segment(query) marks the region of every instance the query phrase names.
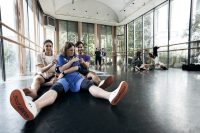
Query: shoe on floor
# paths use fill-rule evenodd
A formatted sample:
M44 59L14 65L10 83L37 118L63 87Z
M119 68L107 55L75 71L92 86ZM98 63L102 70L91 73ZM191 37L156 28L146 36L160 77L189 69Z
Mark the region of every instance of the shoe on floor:
M33 120L36 116L38 112L36 107L35 103L28 99L25 95L23 91L19 89L16 89L12 91L10 97L10 102L12 106L24 119L28 121Z
M112 92L111 93L110 97L109 98L110 103L113 105L115 105L123 98L126 93L128 89L128 84L124 81L122 81L118 87L117 89Z
M105 89L111 85L112 83L113 85L113 80L114 82L113 77L114 76L109 76L104 80L103 80L100 82L98 87L99 87L105 90Z

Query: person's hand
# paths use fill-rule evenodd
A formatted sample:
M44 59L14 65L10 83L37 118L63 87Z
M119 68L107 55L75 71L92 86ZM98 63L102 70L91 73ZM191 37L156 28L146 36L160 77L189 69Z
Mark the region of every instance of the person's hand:
M81 64L84 63L84 62L83 58L80 58L80 62Z
M57 60L55 59L54 59L51 64L53 65L57 64Z
M73 58L69 61L73 62L71 63L79 61L80 59L76 57L74 58Z

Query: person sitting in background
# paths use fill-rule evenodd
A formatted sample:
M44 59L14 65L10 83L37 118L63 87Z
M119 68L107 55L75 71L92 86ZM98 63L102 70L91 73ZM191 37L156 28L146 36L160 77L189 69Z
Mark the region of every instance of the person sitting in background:
M159 61L159 59L158 55L157 50L159 47L155 46L153 49L153 54L151 53L149 53L149 55L154 62L155 68L155 69L168 70L168 69L165 64Z
M133 66L134 69L140 71L140 66L142 65L141 52L142 51L137 51L134 57L133 58L132 62Z

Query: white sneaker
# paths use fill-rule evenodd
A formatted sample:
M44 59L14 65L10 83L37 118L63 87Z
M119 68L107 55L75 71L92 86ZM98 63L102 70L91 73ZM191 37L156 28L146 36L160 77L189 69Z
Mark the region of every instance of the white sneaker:
M10 96L10 102L12 106L24 119L29 121L34 119L38 113L35 103L28 99L25 95L23 91L19 89L15 89L14 92L13 90Z
M128 84L124 81L122 81L118 87L117 89L112 92L111 93L109 99L109 100L112 105L116 105L124 96L126 93L128 89Z

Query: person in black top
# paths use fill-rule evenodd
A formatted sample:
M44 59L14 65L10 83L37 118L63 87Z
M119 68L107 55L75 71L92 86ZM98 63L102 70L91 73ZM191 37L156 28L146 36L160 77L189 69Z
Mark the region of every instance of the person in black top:
M97 67L97 63L98 61L98 65L101 66L101 51L97 48L96 47L95 56L95 63Z

